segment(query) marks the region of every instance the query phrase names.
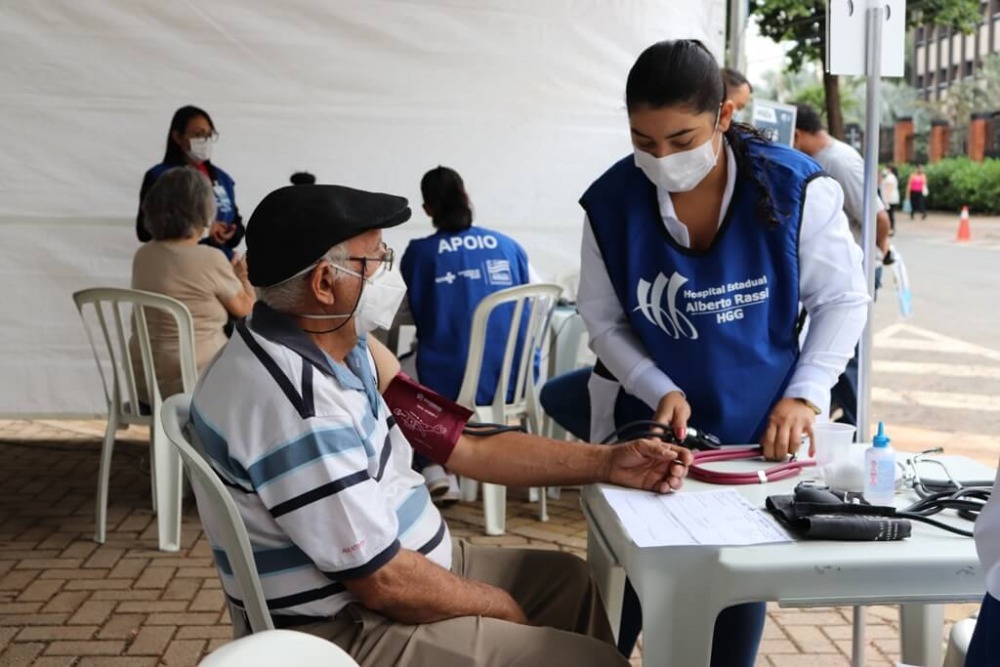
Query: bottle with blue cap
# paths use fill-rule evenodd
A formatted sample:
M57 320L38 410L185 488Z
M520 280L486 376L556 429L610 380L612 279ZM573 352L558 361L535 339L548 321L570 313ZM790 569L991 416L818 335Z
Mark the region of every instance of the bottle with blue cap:
M883 422L879 422L877 433L872 441L872 446L865 451L865 468L864 497L871 505L892 506L895 487L896 457L895 452L890 446L891 439L885 434Z

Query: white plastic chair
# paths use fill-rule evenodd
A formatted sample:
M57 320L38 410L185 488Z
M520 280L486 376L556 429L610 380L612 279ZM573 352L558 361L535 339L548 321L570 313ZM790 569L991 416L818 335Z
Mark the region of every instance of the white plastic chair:
M180 366L184 391L192 391L197 377L192 318L189 310L182 302L164 295L131 289L109 288L93 288L75 292L73 297L85 326L87 336L94 353L108 406L108 419L101 455L96 504L95 542L104 543L106 538L107 502L110 468L117 428L130 423L150 426L151 466L153 509L157 513L159 550L176 552L180 547L182 492L182 472L180 460L174 451L165 445L161 422L161 399L146 318L146 309L155 309L173 317L178 331ZM139 396L129 346L129 321L138 341L147 391L147 396ZM99 325L103 347L94 334L94 318ZM150 414L141 414L140 403L148 404ZM87 319L88 304L95 316Z
M960 620L954 623L950 632L948 644L943 667L964 667L968 651L978 618L975 616Z
M534 361L545 341L551 316L562 287L554 284L538 283L505 289L489 295L480 302L473 314L469 348L464 377L456 402L473 410L475 419L487 423L506 424L513 420L525 426L529 433L539 434L541 411L538 402L538 387L533 375ZM492 405L475 405L485 345L487 324L494 309L504 304L514 304L511 323L504 350L503 363ZM502 535L505 531L506 503L506 486L483 483L484 522L486 535ZM463 500L475 501L479 482L465 477L461 481ZM519 342L522 318L527 316L527 325L519 359L514 356ZM540 521L548 520L544 488L540 494ZM512 382L514 389L511 400L506 401Z
M331 642L310 634L288 630L269 630L239 639L220 647L208 655L199 663L200 667L274 667L280 665L293 665L297 667L357 667L358 663L347 653Z
M183 461L194 491L203 525L210 534L213 542L222 548L230 564L239 593L237 597L244 603L242 610L231 604L230 610L234 626L234 636L238 638L246 633L240 623L241 611L245 610L252 634L274 629L254 560L251 544L241 515L232 497L206 459L197 438L189 436L185 431L190 417L191 394L179 394L166 399L162 409L162 421L167 441L175 452Z

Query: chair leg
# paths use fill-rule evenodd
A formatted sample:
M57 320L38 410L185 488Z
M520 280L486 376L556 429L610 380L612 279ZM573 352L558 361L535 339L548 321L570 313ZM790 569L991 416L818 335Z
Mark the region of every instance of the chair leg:
M485 523L485 534L490 535L501 535L505 533L506 500L506 486L502 485L483 483L482 489Z
M179 453L169 445L161 424L159 410L157 405L151 429L151 437L152 457L155 461L155 485L157 505L157 517L159 550L164 551L176 551L180 550L181 524L181 511L182 463Z
M466 502L475 502L477 498L479 484L476 480L463 476L460 479L461 501Z
M153 453L153 433L154 429L152 425L150 425L149 465L151 484L151 503L153 512L157 513L158 509L157 498L157 481L155 457Z
M118 427L118 411L116 406L110 406L106 430L101 452L98 475L95 514L95 526L94 541L103 544L106 540L107 509L110 466L114 448L116 432Z
M546 487L541 487L539 490L539 521L543 522L547 522L549 519L547 508L547 491Z

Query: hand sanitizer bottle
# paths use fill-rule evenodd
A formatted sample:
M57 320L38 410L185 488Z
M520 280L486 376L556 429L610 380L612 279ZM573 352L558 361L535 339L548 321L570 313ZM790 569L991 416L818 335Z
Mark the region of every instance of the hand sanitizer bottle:
M885 435L883 422L879 422L877 434L872 441L872 446L865 451L865 466L864 497L871 505L886 506L892 506L895 487L895 451L889 446L890 438Z

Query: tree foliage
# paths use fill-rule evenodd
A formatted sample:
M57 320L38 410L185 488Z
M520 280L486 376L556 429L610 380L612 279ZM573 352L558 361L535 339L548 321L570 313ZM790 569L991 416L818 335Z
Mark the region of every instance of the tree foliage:
M789 68L796 72L807 62L823 62L825 50L826 14L827 0L750 0L750 13L756 17L760 34L777 42L787 42L793 44L787 55ZM911 0L908 4L908 25L931 23L956 29L966 33L973 33L981 17L981 0Z
M792 45L787 54L787 67L793 71L799 71L807 63L824 63L826 44L826 0L750 0L750 13L756 17L760 33L778 43L788 43ZM907 25L930 23L970 33L975 30L981 18L981 0L912 0L907 3ZM835 136L842 137L843 121L837 76L824 73L824 88L828 127ZM865 4L859 0L857 4Z

